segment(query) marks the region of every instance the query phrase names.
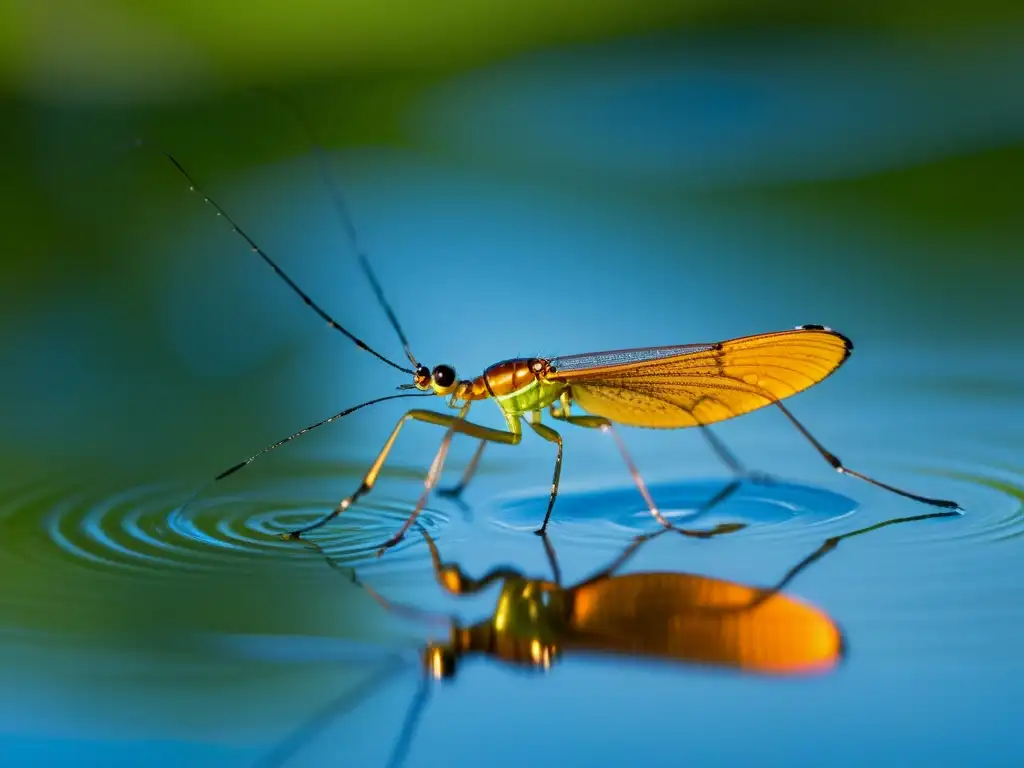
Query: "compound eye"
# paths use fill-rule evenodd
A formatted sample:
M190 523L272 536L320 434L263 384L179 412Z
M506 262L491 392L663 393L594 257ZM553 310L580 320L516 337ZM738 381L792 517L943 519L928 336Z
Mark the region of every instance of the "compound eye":
M419 364L416 368L414 376L421 379L426 379L430 377L430 371L425 365Z
M432 377L437 386L444 389L451 387L455 382L456 378L456 374L453 368L447 365L440 365L433 368Z

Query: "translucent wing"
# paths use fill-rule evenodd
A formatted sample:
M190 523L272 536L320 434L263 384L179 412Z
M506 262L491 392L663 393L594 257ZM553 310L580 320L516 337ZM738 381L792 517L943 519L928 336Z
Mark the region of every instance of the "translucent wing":
M549 361L553 369L561 373L626 365L634 365L684 355L689 355L714 349L717 344L689 344L658 347L640 348L582 354L560 357Z
M805 326L793 330L743 337L717 343L651 348L587 354L551 359L547 378L571 384L572 397L584 410L625 425L668 428L707 425L753 411L807 389L827 377L848 358L853 344L841 334L821 326Z

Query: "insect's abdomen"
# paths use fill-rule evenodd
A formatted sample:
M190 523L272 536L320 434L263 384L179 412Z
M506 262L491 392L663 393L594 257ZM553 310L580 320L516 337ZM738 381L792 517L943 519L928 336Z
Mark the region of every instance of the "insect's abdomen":
M534 370L538 361L534 359L516 359L498 363L488 368L473 384L474 392L482 386L506 413L520 414L545 408L556 400L567 387L564 383L547 381L540 378Z

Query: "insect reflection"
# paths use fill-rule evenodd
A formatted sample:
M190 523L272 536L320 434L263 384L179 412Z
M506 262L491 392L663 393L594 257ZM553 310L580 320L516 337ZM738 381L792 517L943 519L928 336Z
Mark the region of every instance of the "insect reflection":
M830 538L793 566L773 586L759 587L696 574L671 572L641 572L616 575L640 547L667 532L669 528L636 538L616 559L591 576L571 586L563 586L556 552L546 537L542 539L553 578L532 578L513 567L496 567L477 579L466 574L458 564L446 562L426 530L419 528L429 546L436 582L454 596L472 595L494 585L500 585L496 606L490 618L465 626L456 618L393 602L324 555L328 565L343 570L388 611L413 619L440 622L448 627L448 640L427 643L420 652L423 674L421 686L408 711L388 765L401 765L434 682L455 677L461 660L476 653L516 667L546 671L563 655L608 655L716 666L765 675L798 675L828 672L843 660L846 647L843 632L825 611L782 592L794 578L837 547L841 541L893 525L959 514L955 512L938 512L888 520ZM332 719L359 702L369 691L359 690L340 698L284 741L260 764L263 768L282 765ZM743 529L743 524L724 524L708 531L684 531L685 536L708 539Z

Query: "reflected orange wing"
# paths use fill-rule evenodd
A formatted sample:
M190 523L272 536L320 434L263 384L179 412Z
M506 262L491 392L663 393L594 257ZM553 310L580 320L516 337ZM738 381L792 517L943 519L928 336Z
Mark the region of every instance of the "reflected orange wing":
M844 641L840 629L823 610L778 592L753 607L763 590L742 584L699 575L675 573L635 573L588 583L570 590L569 629L560 644L566 650L625 654L638 657L660 657L696 663L712 664L769 674L799 674L825 671L836 665L843 655Z
M624 425L663 428L676 428L707 425L753 411L809 388L834 372L848 357L854 345L845 336L822 326L803 326L792 330L749 336L716 343L639 349L577 355L552 359L545 378L570 384L573 399L586 411Z

